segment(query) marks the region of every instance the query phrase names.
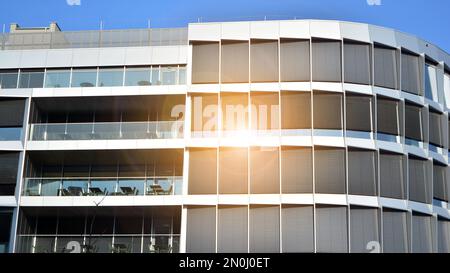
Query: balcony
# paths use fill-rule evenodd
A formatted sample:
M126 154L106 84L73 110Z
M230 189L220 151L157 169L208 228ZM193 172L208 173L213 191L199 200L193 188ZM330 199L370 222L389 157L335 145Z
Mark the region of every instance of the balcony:
M73 140L102 140L125 139L172 139L183 138L184 134L184 121L151 121L149 122L117 122L83 123L52 123L32 124L30 127L30 140L35 141Z
M182 195L182 186L183 180L182 176L166 176L164 177L147 177L135 178L137 177L127 178L122 177L120 178L68 178L26 178L23 195L26 196L137 196L148 195L152 196L157 195Z

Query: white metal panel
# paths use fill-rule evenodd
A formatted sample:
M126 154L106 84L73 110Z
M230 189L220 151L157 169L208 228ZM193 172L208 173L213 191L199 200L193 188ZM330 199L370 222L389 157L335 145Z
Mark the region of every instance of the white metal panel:
M221 84L220 87L221 91L224 92L249 92L250 90L250 84L246 83L232 83L230 84Z
M20 61L21 51L19 50L0 50L0 68L19 68L20 66Z
M397 47L403 47L409 50L419 54L421 53L419 48L419 44L418 39L417 37L406 34L402 32L396 31L395 32L396 39L397 45Z
M19 151L23 149L23 146L21 141L0 141L0 150L5 151Z
M278 39L279 37L279 22L277 21L257 21L253 22L250 22L250 36L253 40L255 38L258 39Z
M348 197L348 201L350 205L355 205L369 207L379 207L378 197L372 196L367 196L353 195L349 195Z
M178 64L179 62L179 47L177 46L166 46L162 47L153 47L151 60L152 64Z
M334 39L338 40L341 39L340 29L340 25L338 21L310 21L310 32L312 37Z
M76 67L91 66L97 66L98 64L99 50L98 48L75 48L77 49L73 49L72 66Z
M152 49L152 47L127 47L125 53L125 64L128 65L147 65L151 63Z
M282 38L293 38L306 39L310 39L311 36L310 31L310 22L307 20L288 20L284 21L280 21L280 27L279 25L280 31L279 31L281 39Z
M0 207L16 207L17 205L17 201L15 196L0 196Z
M393 47L397 47L395 32L394 30L382 27L377 26L369 25L369 29L371 41L379 43Z
M432 205L425 204L417 202L411 201L409 201L408 204L408 208L415 211L426 214L432 215L433 212Z
M126 48L118 47L114 47L116 48L103 48L99 49L99 58L98 65L101 66L122 66L125 64L126 54Z
M310 91L311 89L311 83L309 82L281 82L280 85L280 90L287 91Z
M191 195L183 196L183 201L184 205L216 205L218 202L218 196L214 194L210 194L212 195Z
M407 210L408 208L407 201L405 200L396 199L380 197L379 200L381 206L384 207L401 210Z
M27 68L41 68L45 67L46 63L47 55L47 50L41 49L37 49L33 50L22 50L22 53L20 61L20 67Z
M249 195L245 194L222 194L218 196L218 204L227 205L248 205L249 203Z
M281 201L280 196L279 194L253 194L249 195L249 200L251 204L280 204Z
M325 82L312 82L312 84L311 88L314 90L330 91L335 92L343 92L342 85L341 83Z
M343 85L343 89L346 91L349 91L362 94L371 95L373 94L372 90L372 86L367 85L355 84L344 83Z
M189 40L194 41L218 41L220 40L221 30L221 24L219 23L192 23L188 25L188 34Z
M238 40L249 40L250 38L250 22L225 22L221 24L221 39Z
M343 205L347 205L347 196L343 194L314 194L314 201L315 203L324 204Z
M314 203L314 201L313 194L282 194L281 197L281 202L284 204L305 204L310 205Z
M49 50L48 50L46 62L46 67L71 67L72 65L72 57L73 53L72 49L51 49Z
M348 39L365 42L370 43L370 37L369 26L366 24L357 23L349 22L340 22L340 26L341 36L343 38Z

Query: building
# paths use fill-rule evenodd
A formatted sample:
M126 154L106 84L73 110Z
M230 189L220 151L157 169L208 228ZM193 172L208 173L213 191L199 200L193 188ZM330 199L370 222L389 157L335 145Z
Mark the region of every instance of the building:
M450 252L449 162L450 54L419 38L390 29L359 23L310 20L191 23L187 28L119 30L64 32L54 22L49 28L23 29L14 24L11 32L1 35L0 67L0 252Z

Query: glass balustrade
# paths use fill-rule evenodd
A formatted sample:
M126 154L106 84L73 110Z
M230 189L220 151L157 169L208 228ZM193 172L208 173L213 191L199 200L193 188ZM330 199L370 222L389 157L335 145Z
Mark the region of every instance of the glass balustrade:
M183 179L181 176L165 176L159 177L126 178L124 177L116 178L26 178L25 182L23 195L28 196L105 196L103 195L116 196L159 195L181 195Z
M156 122L126 122L122 123L118 122L98 123L58 123L32 124L30 132L30 140L37 141L70 140L102 140L125 139L165 139L182 138L184 134L184 121L158 121Z

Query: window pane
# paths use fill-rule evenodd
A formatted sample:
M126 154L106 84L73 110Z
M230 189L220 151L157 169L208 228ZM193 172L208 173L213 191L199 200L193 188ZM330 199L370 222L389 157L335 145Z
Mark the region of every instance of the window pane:
M269 147L252 147L250 150L250 192L253 194L275 194L280 192L279 175L279 156L277 148Z
M222 131L237 131L238 134L244 131L249 128L248 123L248 117L249 113L248 104L248 93L221 93L221 100L222 122Z
M316 193L331 194L343 194L346 192L345 179L345 149L321 148L315 148L314 152L315 172L315 189Z
M248 148L225 148L221 147L219 150L219 194L248 194Z
M12 71L10 72L0 72L0 87L4 89L13 88L17 88L18 78L18 72L16 71Z
M443 137L442 122L442 115L431 111L429 113L429 142L434 145L436 146L443 147L443 141L444 135Z
M348 180L349 194L358 195L367 195L374 196L377 194L376 179L376 159L374 151L358 150L348 150Z
M186 244L186 252L199 253L203 252L208 253L212 253L216 251L216 207L189 207L187 211Z
M217 149L199 149L189 149L189 175L188 190L189 194L217 194Z
M249 44L247 41L243 42L237 41L222 41L221 62L221 81L224 83L241 83L249 81Z
M343 128L342 121L342 95L333 93L313 92L313 106L314 114L313 118L314 122L314 129L331 129L340 130Z
M311 92L293 92L289 91L287 92L281 92L281 123L282 129L311 129Z
M378 209L374 208L354 207L350 207L350 223L351 221L350 229L351 253L366 253L370 251L367 248L370 242L376 242L380 244L380 240L379 231L380 227L379 220Z
M447 71L444 75L444 91L445 101L447 108L450 108L450 73L447 73Z
M123 75L124 71L123 68L119 68L115 69L101 69L99 70L98 81L98 86L102 87L105 86L122 86L123 84Z
M71 74L70 70L47 70L46 74L45 85L46 88L58 88L69 87L70 85L70 74Z
M383 253L408 253L409 246L407 216L407 212L385 209L383 209L382 217L383 219Z
M399 116L400 118L399 107L399 102L395 100L386 99L378 97L377 100L377 131L380 133L384 133L394 135L400 135L400 124L399 126L400 121Z
M432 236L433 238L432 225L432 218L429 216L413 213L412 216L412 253L430 253L433 251Z
M0 152L0 195L15 195L15 187L17 179L18 166L19 162L19 158L20 152Z
M151 85L161 85L160 68L159 66L152 66L151 71Z
M344 45L344 56L345 74L344 76L345 82L351 83L362 84L366 84L370 85L371 81L371 72L370 65L371 67L370 54L370 45L366 44L350 43L345 42Z
M96 85L97 70L81 69L74 69L72 73L72 80L71 87L95 87Z
M420 65L419 56L413 55L408 53L402 52L401 56L402 64L402 75L401 90L414 94L421 95L421 82Z
M437 80L436 67L433 65L429 63L428 62L425 66L425 97L431 100L438 101L438 93Z
M251 82L277 82L279 78L278 75L278 41L266 40L251 40Z
M280 208L277 206L264 206L260 207L250 207L250 225L249 229L250 243L250 253L273 253L280 252Z
M162 84L165 85L174 85L176 84L177 72L177 67L171 67L167 66L165 67L161 67Z
M382 197L387 197L391 198L404 199L406 198L405 192L406 186L405 187L406 180L405 167L406 169L404 157L403 155L395 154L380 152L380 192Z
M438 219L438 252L441 253L450 253L450 221L442 219Z
M280 69L281 81L288 82L293 82L310 81L310 40L282 39L280 42Z
M193 44L192 48L192 83L218 83L219 79L219 42L198 42Z
M330 253L335 252L344 253L348 251L347 220L347 211L346 207L322 206L316 207L316 221L317 225L316 230L316 251L320 253L321 252Z
M282 189L282 193L312 193L312 148L288 147L283 147L281 151L281 169Z
M126 68L125 77L125 86L147 86L151 84L150 81L150 68Z
M242 253L248 251L248 206L231 206L229 207L219 207L218 212L218 225L217 244L218 252L233 253L233 252Z
M372 132L372 120L371 116L372 112L372 97L348 94L346 96L346 129L356 131L363 131Z
M433 162L433 194L435 199L443 200L444 201L448 201L448 184L447 177L448 167L444 165L439 164L435 162Z
M322 82L341 82L341 42L337 41L312 41L312 80Z
M186 67L184 66L180 66L179 69L179 75L178 84L182 85L186 84Z
M279 129L279 112L278 93L260 92L262 93L253 93L251 94L252 116L252 124L250 128L260 130L270 130Z
M408 138L413 139L419 141L423 141L422 112L422 108L418 106L415 106L411 104L405 103L405 136Z
M41 88L43 87L44 75L44 71L21 71L20 76L19 84L19 88Z
M22 127L23 123L25 104L25 99L14 99L4 98L0 100L0 127Z
M417 158L410 157L408 161L409 169L409 196L410 200L420 202L427 203L431 203L431 190L432 184L429 167L428 161Z
M283 206L281 211L282 215L282 252L314 252L313 221L313 206Z
M377 86L395 89L397 88L397 68L398 60L396 50L388 48L375 46L374 51L374 84Z
M218 116L218 94L191 94L191 103L192 107L191 114L191 130L194 134L197 132L203 132L203 135L207 134L211 134L217 130Z

